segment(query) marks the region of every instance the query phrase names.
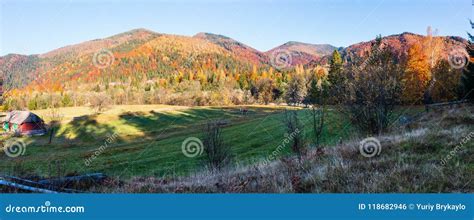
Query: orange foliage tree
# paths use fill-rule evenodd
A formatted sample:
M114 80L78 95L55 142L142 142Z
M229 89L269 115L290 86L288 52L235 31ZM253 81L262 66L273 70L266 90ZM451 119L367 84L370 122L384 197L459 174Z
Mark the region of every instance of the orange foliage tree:
M408 52L408 58L404 75L402 82L404 87L403 92L402 101L406 104L414 104L419 103L423 100L423 96L425 92L428 87L431 77L430 65L427 57L420 43L414 43L410 48Z

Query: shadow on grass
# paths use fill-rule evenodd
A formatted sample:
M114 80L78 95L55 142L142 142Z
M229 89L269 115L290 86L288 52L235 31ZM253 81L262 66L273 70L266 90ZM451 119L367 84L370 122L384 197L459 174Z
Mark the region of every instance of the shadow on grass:
M235 122L260 116L266 114L270 114L266 110L258 111L255 109L250 110L246 115L242 114L238 108L228 108L214 107L208 108L199 108L176 111L168 111L160 112L150 111L149 113L139 112L128 112L120 115L119 118L127 124L133 126L148 136L154 136L158 134L167 133L183 132L184 131L191 133L197 132L210 120L231 120Z
M102 142L109 137L116 134L114 127L101 123L103 124L97 122L98 113L93 115L89 115L77 117L73 118L73 120L67 124L59 126L55 130L60 132L56 134L57 138L63 138L67 141L78 141L87 143L91 143ZM120 136L118 135L117 139L120 139ZM61 130L61 126L65 127Z

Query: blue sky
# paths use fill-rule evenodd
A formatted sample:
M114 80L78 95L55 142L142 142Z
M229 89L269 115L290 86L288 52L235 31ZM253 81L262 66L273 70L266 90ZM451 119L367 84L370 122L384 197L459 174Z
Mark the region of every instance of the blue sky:
M338 46L347 46L351 44L372 39L379 33L383 36L405 32L424 34L428 25L438 29L438 35L453 35L466 37L466 31L470 31L469 19L472 17L471 0L313 0L300 1L296 0L219 0L124 0L118 1L104 0L0 0L0 56L10 53L31 54L43 53L64 46L98 38L102 38L137 28L146 28L157 32L192 36L199 32L208 32L222 34L233 38L259 50L265 51L288 41L298 41L310 43L326 43Z

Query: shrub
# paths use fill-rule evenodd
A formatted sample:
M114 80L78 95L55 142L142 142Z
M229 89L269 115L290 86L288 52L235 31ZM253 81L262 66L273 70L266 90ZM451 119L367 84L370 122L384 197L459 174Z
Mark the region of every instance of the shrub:
M291 150L299 156L301 156L303 149L303 139L302 135L303 127L298 118L297 111L293 111L285 110L284 121L285 127L286 125L287 138L290 140L291 144Z
M381 49L376 49L380 45L375 45L369 61L362 69L352 68L349 74L352 78L346 85L348 91L345 94L346 105L353 121L356 126L366 133L379 134L389 126L394 106L399 103L401 90L401 83L402 71L396 60L394 55L389 48Z
M208 163L211 169L215 169L219 170L229 164L231 157L230 148L225 144L223 139L221 127L218 121L213 122L208 122L206 127L204 141L203 146L204 144L204 150L206 154L207 163Z
M89 97L89 101L90 105L95 111L100 112L101 112L107 108L110 104L110 100L109 96L104 93L94 93Z

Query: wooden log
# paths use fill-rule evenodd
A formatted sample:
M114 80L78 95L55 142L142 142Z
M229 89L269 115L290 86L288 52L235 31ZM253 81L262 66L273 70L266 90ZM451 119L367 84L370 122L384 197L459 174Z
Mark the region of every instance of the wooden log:
M12 182L2 179L0 179L0 185L10 187L17 189L20 189L32 192L43 193L58 193L58 192L50 190L34 187L20 184Z
M462 101L456 101L448 102L438 103L430 104L427 106L432 107L447 106L457 105L462 104L468 102L465 100L460 100Z
M0 176L0 178L16 182L17 183L23 184L36 185L39 187L41 184L38 183L30 180L24 179L18 177L6 175L2 175L4 176Z
M54 185L37 182L30 180L24 179L17 177L13 176L3 175L4 176L0 176L0 178L5 179L6 181L18 184L36 188L52 190L60 192L71 193L83 193L83 191L73 189L58 187Z

